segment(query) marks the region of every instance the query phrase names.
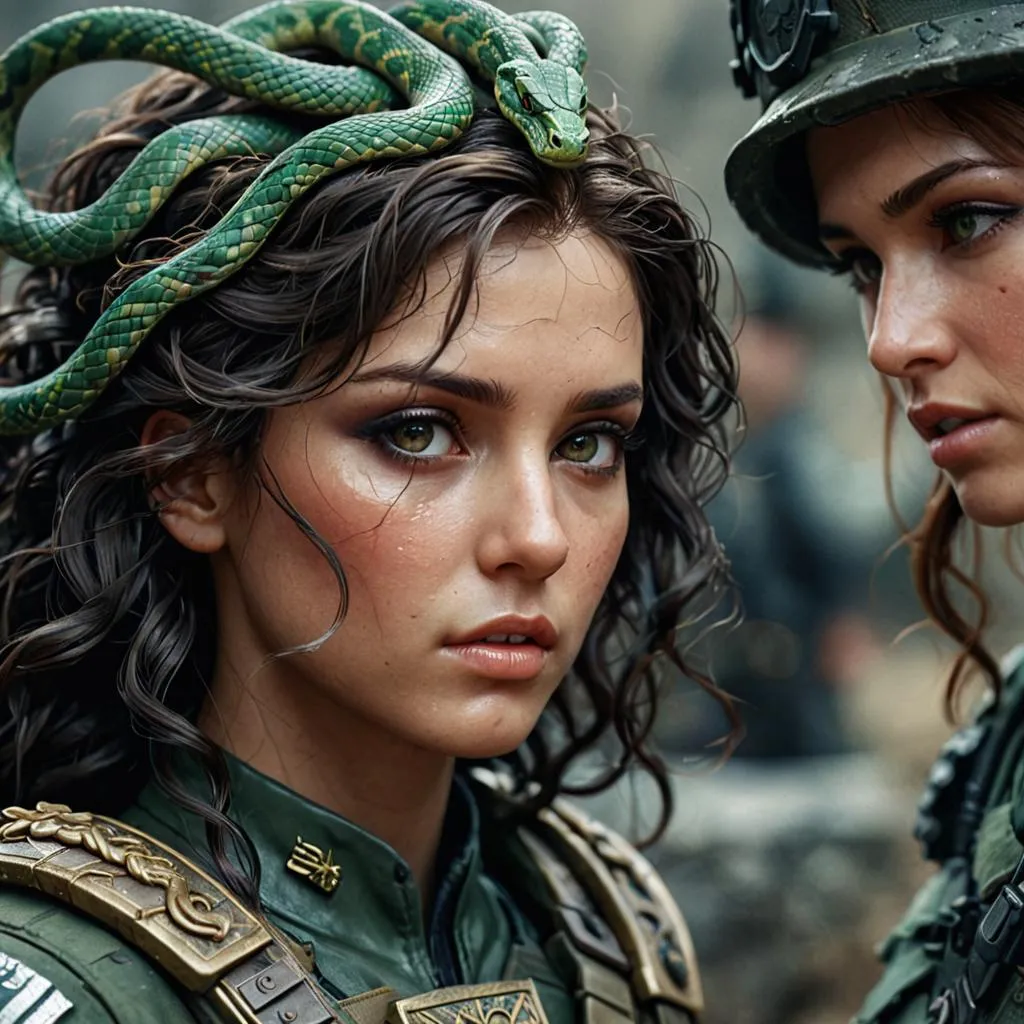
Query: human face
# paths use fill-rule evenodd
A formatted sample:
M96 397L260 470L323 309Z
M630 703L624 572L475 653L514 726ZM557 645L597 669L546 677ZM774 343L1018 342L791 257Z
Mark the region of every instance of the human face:
M272 412L261 452L281 491L337 554L348 582L348 609L339 629L314 651L267 661L269 655L315 640L330 627L338 607L338 587L325 559L272 500L238 501L227 523L227 545L215 561L222 664L257 690L260 704L298 724L316 708L309 730L344 723L449 756L484 757L506 753L523 742L577 654L625 541L629 515L622 450L640 414L642 395L642 323L628 269L603 241L586 233L555 242L501 243L491 252L479 281L479 303L427 373L416 369L436 352L454 288L450 281L457 256L430 265L425 304L378 330L356 375L329 394Z
M808 138L808 156L817 199L821 236L826 245L849 267L858 290L871 364L900 385L912 423L927 443L934 463L949 476L965 514L980 524L999 526L1024 522L1024 217L1024 168L996 156L979 143L954 131L926 102L913 109L892 106L837 127L815 129Z

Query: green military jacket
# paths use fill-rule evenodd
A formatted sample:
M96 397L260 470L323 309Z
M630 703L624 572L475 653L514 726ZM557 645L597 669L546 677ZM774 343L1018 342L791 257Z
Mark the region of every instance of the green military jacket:
M150 784L119 822L77 813L59 805L7 809L0 820L0 1024L176 1024L233 1021L249 1024L424 1024L463 1017L481 1024L623 1024L630 1020L677 1024L696 1020L702 999L689 937L671 898L648 864L618 836L563 804L539 813L536 822L511 826L499 777L483 772L455 782L440 853L440 885L428 920L408 867L389 845L235 759L230 759L233 816L252 838L260 858L262 915L253 915L205 870L203 826Z
M901 921L879 949L886 970L853 1021L862 1024L1024 1024L1024 859L1024 693L1024 647L1019 647L1004 662L1005 689L999 703L987 702L973 723L955 735L943 748L920 804L916 832L928 858L938 863L938 870L920 890Z

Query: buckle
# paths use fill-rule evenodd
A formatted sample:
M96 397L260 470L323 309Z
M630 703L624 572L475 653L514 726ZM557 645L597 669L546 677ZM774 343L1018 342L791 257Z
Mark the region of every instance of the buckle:
M387 1024L549 1024L533 981L528 979L523 981L514 981L449 987L435 990L422 995L399 999L392 1004L387 1016Z
M977 1024L980 1010L1000 979L1010 968L1021 965L1021 953L1024 946L1024 894L1017 885L1004 885L978 924L962 973L929 1007L929 1021L933 1024Z

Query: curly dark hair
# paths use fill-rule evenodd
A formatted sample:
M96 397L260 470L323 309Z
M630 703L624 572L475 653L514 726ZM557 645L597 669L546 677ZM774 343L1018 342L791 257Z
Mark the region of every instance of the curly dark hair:
M611 736L621 751L575 792L604 790L633 765L652 774L664 799L658 832L672 809L666 769L649 747L659 676L679 670L715 692L711 682L684 661L681 630L718 603L727 563L701 508L726 476L724 417L734 406L735 366L729 340L710 308L717 280L713 249L681 206L670 180L645 162L645 147L620 129L613 112L590 111L591 156L572 171L545 167L531 155L519 133L495 112L483 110L460 139L435 155L362 165L321 184L296 203L255 257L224 284L168 315L94 407L76 421L33 437L2 442L6 469L0 487L2 629L0 747L0 805L49 799L117 814L153 776L181 807L204 818L212 859L222 876L244 899L257 903L258 867L252 846L230 818L227 766L223 754L194 725L214 663L216 613L209 559L182 548L163 528L150 497L154 483L179 461L228 456L253 476L330 561L340 586L338 624L344 616L345 575L338 558L273 483L259 457L266 412L335 386L359 363L372 332L422 278L430 259L456 242L466 255L441 348L472 309L475 277L496 233L506 225L554 239L579 226L603 238L630 267L643 313L646 396L639 428L646 443L625 455L631 518L626 544L572 672L559 689L525 747L508 758L526 812L570 790L564 778L572 761ZM141 237L111 258L72 268L29 270L0 325L7 380L29 380L61 362L125 285L211 228L270 159L255 156L210 164L187 179ZM170 126L199 116L259 109L176 72L163 72L126 94L107 126L56 170L42 199L49 210L71 209L96 199L148 141ZM179 411L192 423L185 433L140 447L142 425L159 409ZM209 782L208 799L185 789L173 768L182 751L198 759ZM314 375L298 372L318 344L325 355Z

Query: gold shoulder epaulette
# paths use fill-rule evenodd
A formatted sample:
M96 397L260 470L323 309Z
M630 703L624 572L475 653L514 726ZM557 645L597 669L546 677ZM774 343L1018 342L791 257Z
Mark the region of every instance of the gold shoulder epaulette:
M76 813L63 804L39 803L34 810L10 807L0 812L0 880L39 890L110 927L151 958L189 991L208 996L226 1021L236 1024L257 1024L268 1020L310 1024L346 1021L330 1007L295 956L260 919L247 910L229 890L183 856L149 836L116 820L86 813Z
M597 904L628 961L631 985L641 1005L646 1004L657 1013L658 1006L677 1007L696 1017L703 1009L703 994L691 937L673 896L650 863L621 836L560 798L538 814L534 831L547 848L558 854ZM560 884L549 864L540 864L550 886ZM534 856L544 852L526 841Z

